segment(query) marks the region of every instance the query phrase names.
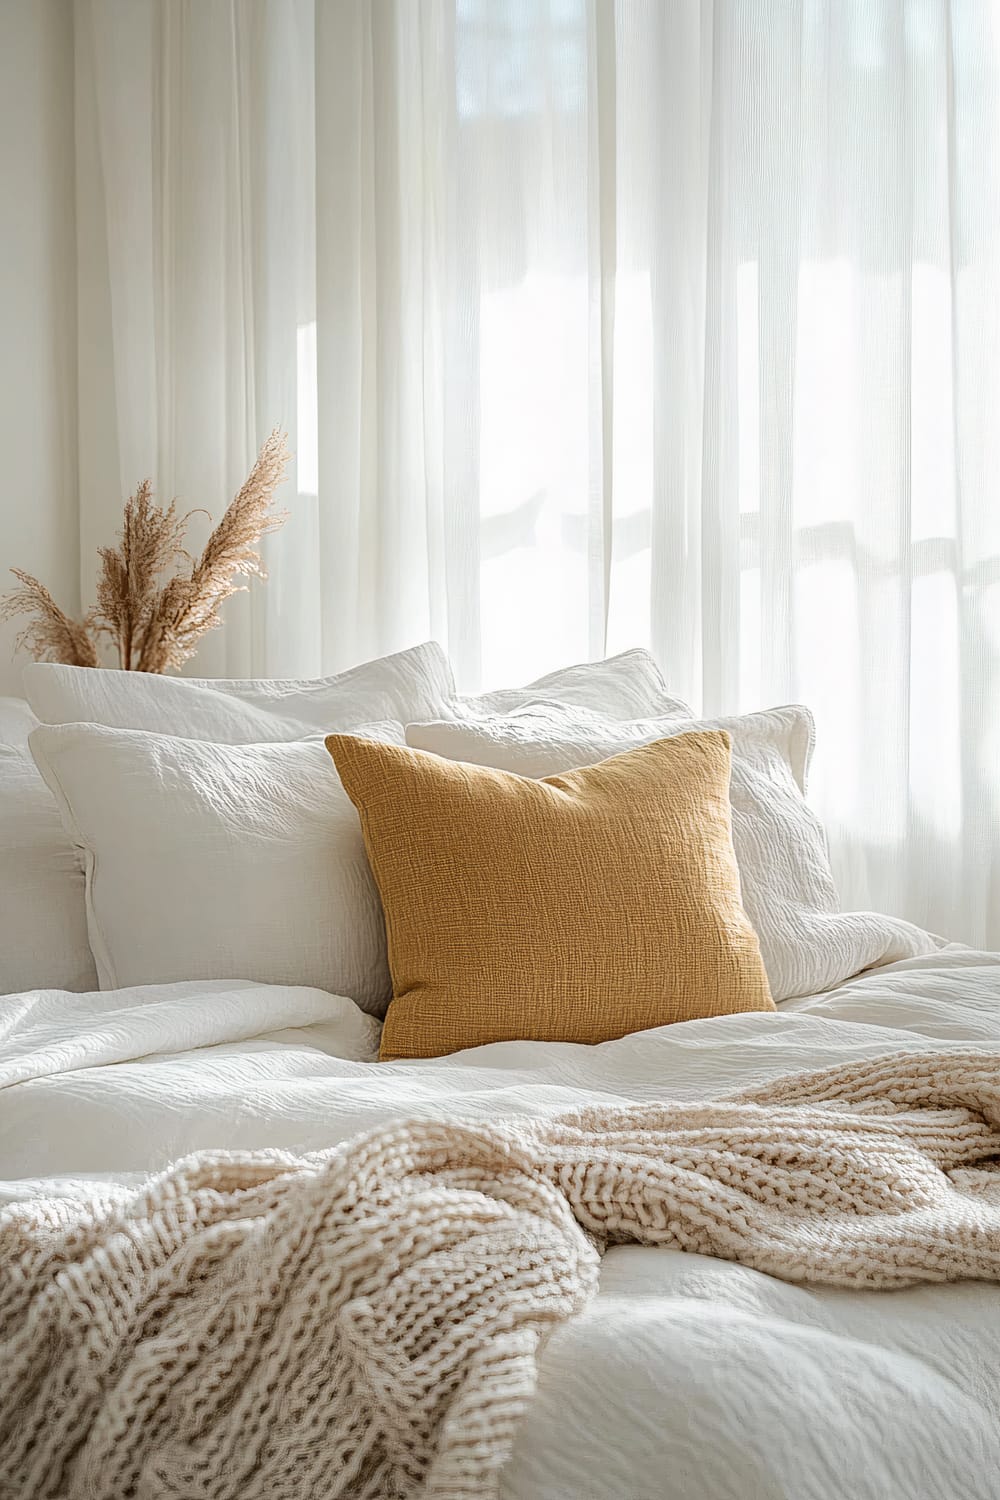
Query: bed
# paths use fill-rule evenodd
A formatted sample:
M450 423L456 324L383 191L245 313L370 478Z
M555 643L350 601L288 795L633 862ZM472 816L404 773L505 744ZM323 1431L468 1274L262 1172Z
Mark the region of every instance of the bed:
M947 946L935 954L871 971L828 993L783 1003L776 1013L718 1017L667 1027L592 1047L545 1043L499 1043L437 1060L376 1063L377 1025L351 1002L314 989L220 982L150 986L90 994L39 991L4 1000L0 1054L0 1166L3 1196L121 1194L178 1156L207 1146L318 1148L400 1117L491 1118L560 1113L584 1101L706 1097L782 1074L881 1053L1000 1045L1000 957ZM792 1286L728 1262L656 1249L618 1247L606 1253L598 1297L582 1316L554 1334L542 1354L539 1389L502 1480L504 1500L710 1500L950 1497L996 1497L1000 1471L1000 1292L974 1283L870 1294Z
M154 1173L199 1150L318 1152L398 1120L545 1120L586 1105L709 1099L791 1074L900 1053L1000 1052L1000 956L949 945L894 918L841 912L820 828L803 797L813 730L807 710L789 707L722 722L733 742L732 839L745 906L759 937L776 1008L686 1020L591 1045L515 1039L409 1061L379 1061L380 1019L391 994L379 909L354 814L332 776L321 733L366 723L374 738L528 777L589 764L693 725L646 652L564 670L525 688L459 700L441 648L424 646L321 682L200 683L38 664L26 673L30 703L0 702L0 1158L0 1204L128 1201ZM780 1281L732 1261L627 1244L604 1254L597 1297L542 1345L537 1387L501 1476L502 1500L992 1500L1000 1493L1000 1289L985 1280L866 1293Z

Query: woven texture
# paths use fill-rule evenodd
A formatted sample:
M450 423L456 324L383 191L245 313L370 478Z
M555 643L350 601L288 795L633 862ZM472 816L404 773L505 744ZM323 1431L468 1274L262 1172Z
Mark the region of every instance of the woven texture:
M675 1021L724 1013L773 1008L757 939L742 908L729 820L730 738L719 730L659 742L567 774L532 782L498 770L450 762L418 751L337 735L326 739L345 789L359 810L368 854L384 905L393 994L380 1046L383 1058L438 1055L497 1040L555 1040L594 1043Z
M535 1382L537 1349L544 1333L582 1308L595 1291L601 1245L632 1241L725 1257L787 1279L863 1288L893 1288L926 1281L1000 1278L1000 1053L891 1056L782 1080L725 1101L590 1109L555 1121L472 1127L430 1120L372 1132L317 1158L218 1153L189 1158L153 1181L127 1211L39 1201L8 1207L0 1218L0 1495L124 1500L131 1496L261 1500L461 1500L492 1496Z

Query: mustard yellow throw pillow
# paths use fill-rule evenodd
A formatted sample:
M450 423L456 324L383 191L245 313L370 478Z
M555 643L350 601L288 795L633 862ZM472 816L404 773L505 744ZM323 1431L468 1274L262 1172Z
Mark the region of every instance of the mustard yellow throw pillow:
M499 1040L524 1039L596 1043L662 1024L714 1014L774 1009L756 937L742 908L730 830L730 742L727 733L713 730L656 741L586 768L539 780L447 760L425 752L339 734L325 740L347 793L359 810L366 847L384 907L393 992L381 1043L382 1058L427 1057Z

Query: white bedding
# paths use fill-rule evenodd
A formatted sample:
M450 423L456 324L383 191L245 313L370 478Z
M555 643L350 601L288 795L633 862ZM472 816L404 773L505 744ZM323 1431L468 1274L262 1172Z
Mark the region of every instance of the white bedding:
M0 1003L0 1195L103 1190L112 1195L182 1153L209 1146L322 1148L380 1121L405 1115L497 1116L553 1113L593 1100L707 1096L785 1073L890 1051L1000 1045L1000 956L949 949L872 972L827 995L787 1003L775 1014L750 1014L687 1023L592 1047L508 1042L437 1060L373 1065L378 1026L349 1002L316 990L224 982L164 985L84 995L47 990ZM627 1247L607 1253L600 1296L584 1316L555 1335L543 1353L539 1392L503 1481L503 1500L887 1500L994 1500L1000 1493L1000 1288L970 1284L867 1295L790 1286L738 1266L674 1252Z

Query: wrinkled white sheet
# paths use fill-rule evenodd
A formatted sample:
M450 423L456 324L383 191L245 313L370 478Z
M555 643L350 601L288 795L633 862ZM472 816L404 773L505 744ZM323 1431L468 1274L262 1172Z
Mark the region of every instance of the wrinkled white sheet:
M436 1060L374 1065L377 1027L350 1002L315 990L230 983L177 984L87 995L44 991L0 1001L0 1197L100 1189L115 1196L152 1169L201 1146L322 1148L373 1124L406 1115L496 1116L553 1113L593 1100L707 1096L785 1073L890 1051L1000 1045L1000 956L949 949L872 972L826 995L787 1003L776 1013L717 1018L652 1031L600 1046L506 1043ZM605 1256L600 1295L585 1315L553 1336L542 1356L539 1391L504 1477L503 1500L870 1500L996 1500L1000 1493L1000 1288L970 1284L873 1295L789 1286L737 1265L665 1251L622 1246Z

